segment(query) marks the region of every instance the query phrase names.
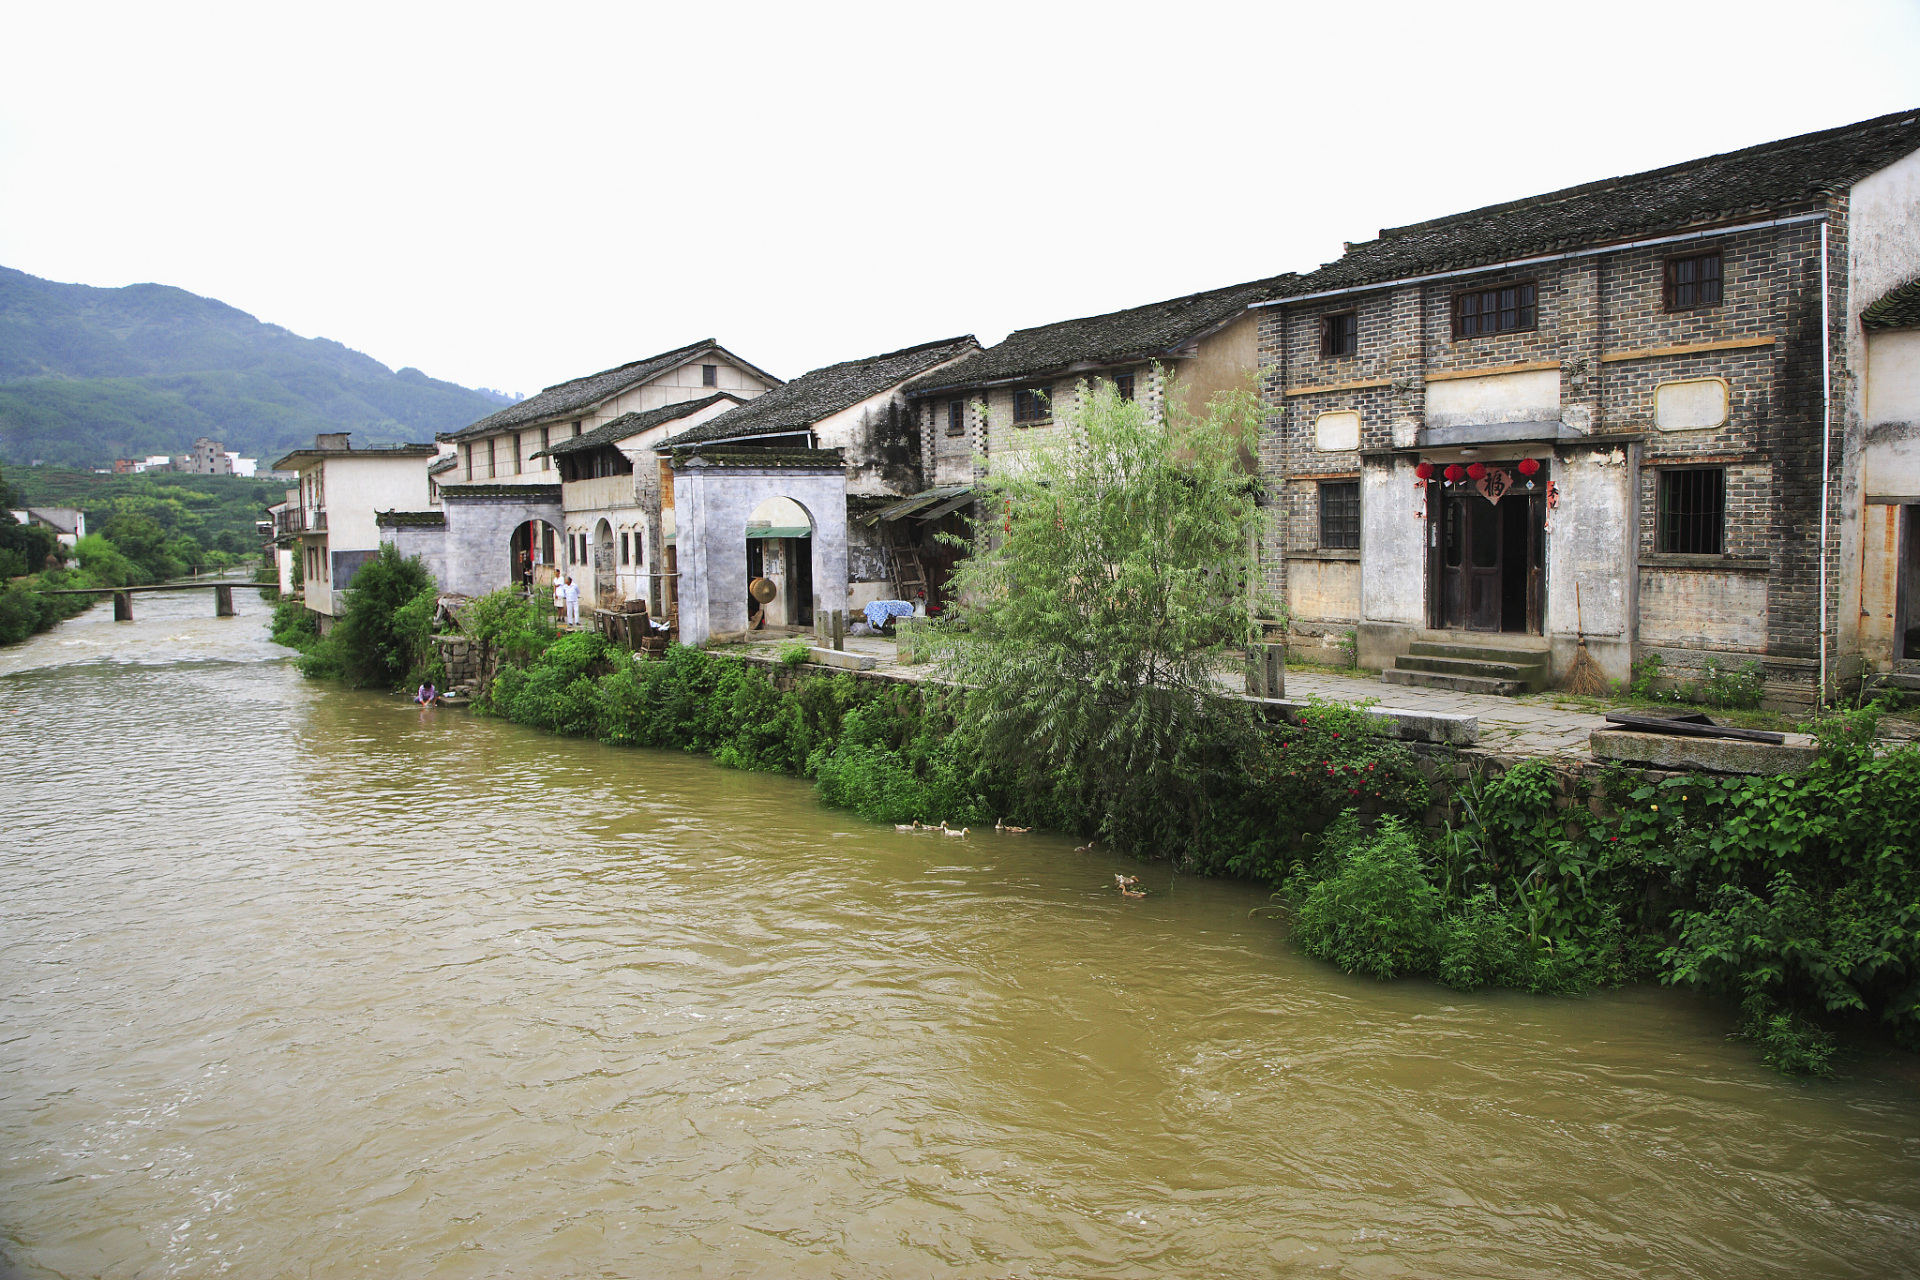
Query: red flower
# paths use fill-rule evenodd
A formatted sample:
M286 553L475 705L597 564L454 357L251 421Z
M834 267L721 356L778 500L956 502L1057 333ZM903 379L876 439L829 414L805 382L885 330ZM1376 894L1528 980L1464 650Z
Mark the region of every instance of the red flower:
M1468 476L1477 481L1484 479L1487 473L1487 468L1482 464L1477 462L1468 467L1467 472Z
M1446 480L1456 483L1463 479L1466 473L1460 466L1454 464L1448 466L1443 473Z
M1418 478L1423 481L1429 480L1432 476L1434 471L1432 464L1427 462L1420 462L1415 469L1415 473Z
M1536 459L1529 457L1520 460L1517 469L1522 476L1531 477L1539 472L1540 464Z

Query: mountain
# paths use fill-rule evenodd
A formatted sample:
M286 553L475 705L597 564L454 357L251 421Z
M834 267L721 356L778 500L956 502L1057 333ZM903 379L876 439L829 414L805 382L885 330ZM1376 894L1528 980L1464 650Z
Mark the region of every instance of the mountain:
M355 445L430 440L435 432L460 428L513 402L512 398L430 378L416 368L393 371L372 358L325 338L304 338L213 299L155 283L110 289L54 282L0 266L0 458L18 464L40 461L81 466L107 466L114 458L185 452L196 436L208 436L263 463L322 432L352 431Z

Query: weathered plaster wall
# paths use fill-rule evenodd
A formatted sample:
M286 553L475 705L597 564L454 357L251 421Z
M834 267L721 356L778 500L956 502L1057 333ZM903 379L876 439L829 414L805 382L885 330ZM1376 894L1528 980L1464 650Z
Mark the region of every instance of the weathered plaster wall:
M743 631L747 624L747 519L769 497L786 497L807 511L814 533L807 543L812 557L815 626L824 628L829 611L847 609L848 564L845 479L844 472L708 465L696 456L674 470L674 507L679 531L677 540L681 641L696 646L714 635Z
M378 550L381 540L374 514L381 510L424 510L428 508L427 468L434 459L427 457L402 458L369 456L361 458L347 456L324 459L324 490L328 537L331 552Z
M1514 373L1477 376L1428 382L1425 395L1426 423L1429 427L1536 421L1553 422L1560 419L1560 376L1557 368Z
M441 580L442 590L469 596L478 596L513 583L512 538L516 527L534 518L562 528L564 517L556 486L550 499L522 496L468 496L453 488L443 490L446 531L445 573Z
M446 531L444 527L403 525L399 526L383 526L380 531L383 542L391 542L403 557L418 556L432 574L437 584L443 584L447 579L446 552Z
M1639 640L1645 646L1669 646L1764 653L1766 644L1767 580L1765 572L1725 572L1667 567L1643 567L1640 572Z
M1424 580L1425 544L1429 522L1415 518L1413 504L1416 482L1414 458L1398 456L1384 462L1369 461L1361 473L1361 522L1360 613L1365 622L1422 626L1425 602Z

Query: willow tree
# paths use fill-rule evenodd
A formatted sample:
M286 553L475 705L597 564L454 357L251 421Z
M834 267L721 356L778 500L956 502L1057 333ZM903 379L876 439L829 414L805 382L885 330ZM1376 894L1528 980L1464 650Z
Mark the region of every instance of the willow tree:
M1045 795L1049 819L1097 829L1122 850L1179 857L1207 819L1213 781L1235 766L1254 729L1249 709L1219 682L1230 650L1248 641L1257 576L1255 540L1265 518L1242 460L1242 442L1256 444L1264 412L1252 391L1222 394L1201 418L1185 412L1182 394L1168 394L1156 405L1119 397L1110 382L1084 383L1050 428L1029 432L1017 450L996 452L981 490L969 556L957 565L949 592L958 602L945 629L948 674L966 689L960 714L969 739L1015 796Z

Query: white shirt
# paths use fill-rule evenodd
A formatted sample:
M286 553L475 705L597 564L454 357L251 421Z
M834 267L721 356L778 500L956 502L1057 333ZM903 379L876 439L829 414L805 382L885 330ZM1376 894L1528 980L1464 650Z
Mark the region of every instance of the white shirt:
M566 598L564 582L556 581L553 590L553 601L556 607L564 606Z
M577 583L567 583L562 585L565 595L565 602L570 605L577 604L580 596L580 591Z

